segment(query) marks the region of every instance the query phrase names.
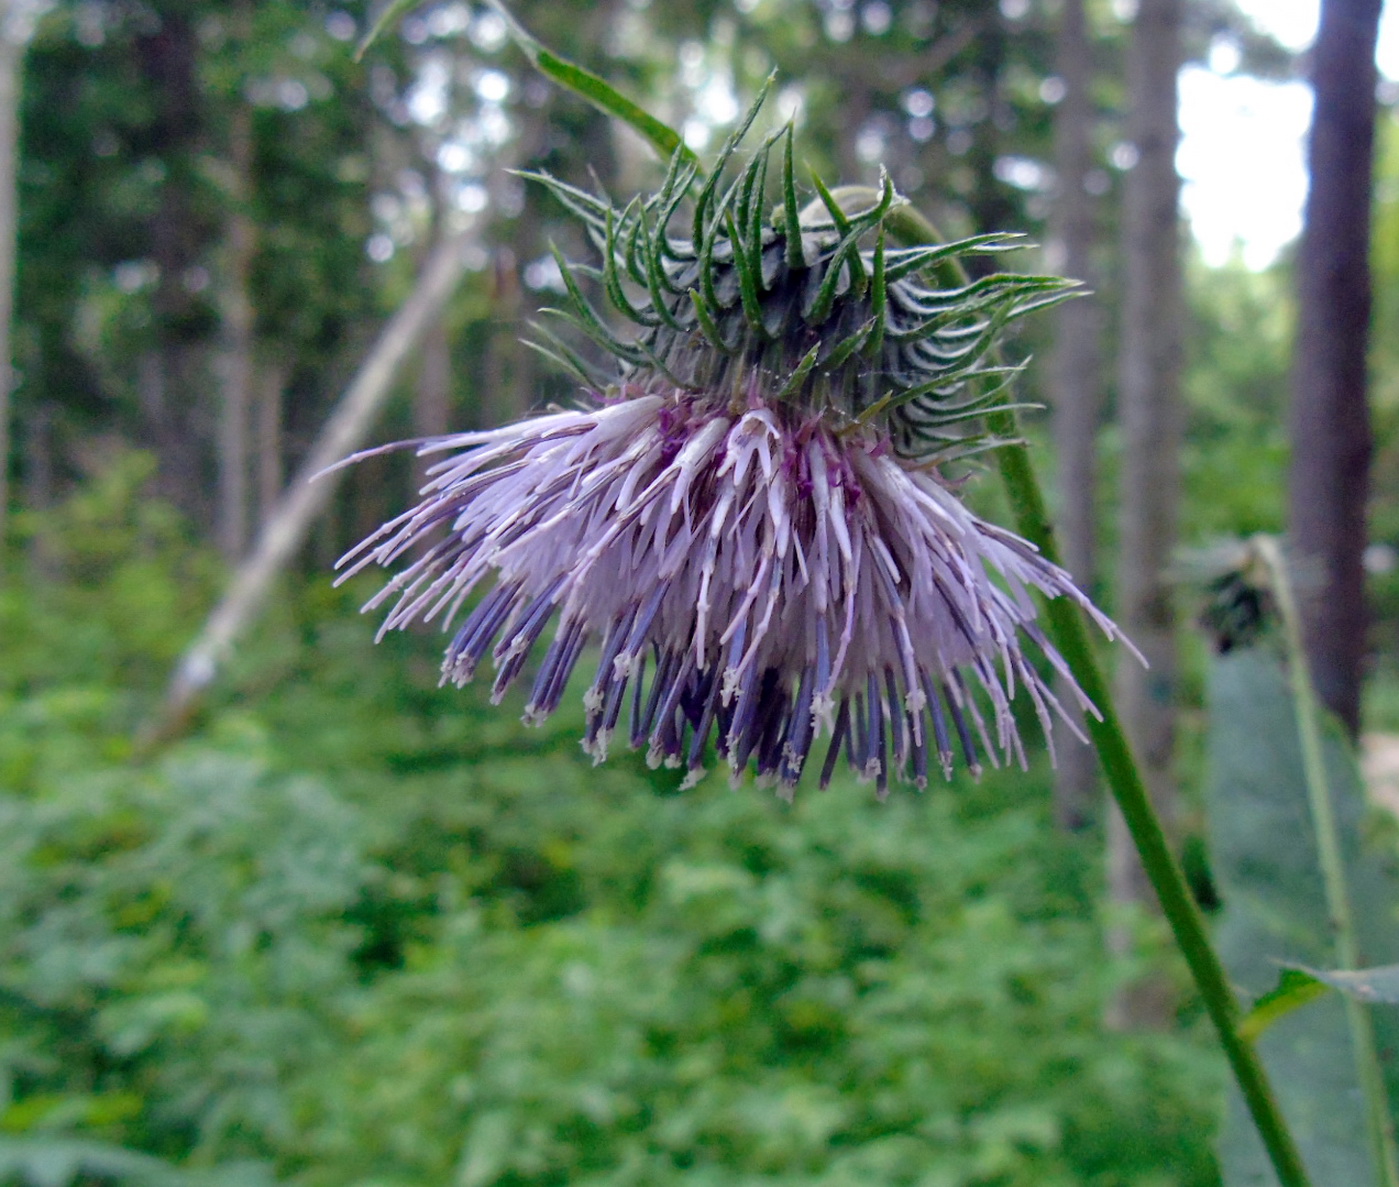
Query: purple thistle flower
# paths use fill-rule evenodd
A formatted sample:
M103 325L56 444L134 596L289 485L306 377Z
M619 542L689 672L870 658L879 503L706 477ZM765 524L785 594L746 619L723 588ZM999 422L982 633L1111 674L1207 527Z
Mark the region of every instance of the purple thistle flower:
M749 768L790 798L814 753L824 788L840 758L884 795L891 777L924 787L934 761L949 778L957 751L969 769L1025 757L1010 702L1023 686L1049 741L1051 714L1097 713L1037 624L1031 592L1075 600L1110 638L1118 633L1069 578L1025 541L970 514L934 464L974 448L964 427L997 396L962 397L967 378L1004 370L979 366L1004 320L1056 298L1062 282L999 275L955 289L926 290L914 280L921 266L956 251L1001 250L1000 235L927 249L885 252L882 220L895 203L891 188L870 212L815 221L788 202L785 226L760 219L766 149L722 201L702 191L692 244L670 238L665 227L690 180L676 164L660 194L619 214L579 191L549 182L595 233L608 263L602 278L615 305L645 330L634 344L615 341L566 273L581 325L622 358L618 373L592 383L590 406L420 443L418 454L436 456L420 502L349 552L342 580L372 564L404 567L364 609L392 604L379 633L421 621L460 622L446 652L442 678L463 686L490 655L497 704L552 630L533 675L524 720L538 725L558 708L570 676L592 643L601 648L587 693L584 749L600 763L618 737L696 782L710 742L736 778ZM1022 646L1030 641L1077 704L1067 713ZM620 285L622 272L650 296L632 301ZM873 252L855 249L861 233L879 233Z
M590 642L602 643L596 674L586 693L585 750L601 762L618 730L633 748L647 746L649 761L688 769L687 784L698 779L708 738L735 774L750 766L790 795L819 741L826 740L820 783L825 787L842 750L853 770L885 791L891 774L924 786L933 759L950 776L955 744L972 770L1003 755L1025 761L1010 704L1018 682L1030 697L1049 738L1050 710L1064 711L1021 647L1022 636L1034 642L1085 711L1095 711L1037 626L1029 589L1077 601L1110 636L1115 630L1059 568L1049 564L1025 541L973 516L932 470L899 460L877 433L836 432L822 419L773 402L753 382L742 404L656 385L591 411L556 412L491 431L458 434L425 443L420 454L450 453L432 467L422 502L364 542L347 557L351 574L373 563L392 567L418 546L427 545L365 608L396 599L379 633L419 621L454 620L478 586L494 577L494 588L466 615L447 649L443 677L465 685L489 653L496 671L491 700L498 703L552 623L554 632L533 679L524 719L539 724L558 707L569 677ZM982 715L970 686L983 690L991 712Z

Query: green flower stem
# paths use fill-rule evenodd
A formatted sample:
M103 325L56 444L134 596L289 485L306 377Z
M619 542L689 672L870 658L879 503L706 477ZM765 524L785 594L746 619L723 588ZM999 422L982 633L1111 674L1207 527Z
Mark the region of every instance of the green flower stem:
M1360 951L1325 765L1321 729L1301 629L1300 617L1287 567L1277 540L1267 536L1256 537L1252 544L1270 572L1270 582L1283 625L1297 730L1318 854L1333 934L1335 959L1342 970L1361 967ZM1399 1158L1396 1154L1395 1137L1371 1016L1366 1005L1348 993L1344 998L1358 1077L1366 1097L1369 1128L1377 1172L1382 1187L1399 1187Z
M1187 963L1282 1187L1308 1187L1309 1181L1301 1156L1255 1048L1238 1032L1241 1012L1220 960L1210 942L1205 924L1153 807L1099 664L1081 610L1062 598L1046 604L1051 635L1074 676L1102 716L1086 720L1105 775L1178 946ZM1014 412L1003 409L987 415L988 430L1005 443L996 453L1019 533L1034 544L1047 559L1058 564L1058 552L1046 504ZM908 245L944 242L931 222L907 204L890 213L886 224L893 235ZM845 187L835 192L836 200L855 208L872 206L879 196L868 187ZM964 274L948 279L966 284Z

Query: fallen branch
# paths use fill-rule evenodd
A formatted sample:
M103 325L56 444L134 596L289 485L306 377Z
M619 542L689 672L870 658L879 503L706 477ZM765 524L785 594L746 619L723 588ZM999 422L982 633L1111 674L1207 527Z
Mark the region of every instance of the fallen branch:
M253 548L234 573L226 591L175 668L161 707L139 732L138 749L148 750L182 735L236 641L255 618L274 580L301 547L312 523L330 501L344 472L338 471L312 483L314 477L361 446L389 392L401 364L425 334L456 287L464 268L465 232L444 239L429 258L412 293L383 330L260 531Z

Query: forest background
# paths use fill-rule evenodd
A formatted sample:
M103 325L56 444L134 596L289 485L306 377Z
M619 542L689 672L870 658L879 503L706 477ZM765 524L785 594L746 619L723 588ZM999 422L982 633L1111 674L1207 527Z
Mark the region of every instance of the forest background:
M1226 1073L1080 752L914 794L843 785L784 804L751 787L689 789L630 754L595 769L578 748L580 703L534 731L477 687L439 690L437 634L374 635L357 613L374 579L333 588L329 568L344 549L405 506L420 475L410 457L379 458L346 472L208 682L172 708L169 683L212 608L288 506L341 395L398 326L404 357L363 429L365 443L498 423L570 395L570 383L520 344L528 319L562 287L547 245L586 259L590 247L549 196L510 171L528 166L625 196L658 176L642 143L532 72L488 6L426 3L355 60L353 49L379 11L360 4L10 0L0 45L18 90L16 265L0 617L0 1175L24 1183L491 1185L620 1184L1217 1184ZM1306 78L1312 62L1273 43L1223 0L1118 5L1077 0L754 0L515 7L534 32L646 103L704 152L776 67L773 120L797 116L800 153L827 180L873 182L879 166L949 234L1023 229L1035 244L1009 266L1082 276L1098 294L1032 320L1011 350L1036 356L1019 393L1048 407L1025 425L1055 482L1070 566L1154 657L1153 679L1122 691L1201 903L1222 906L1205 801L1209 754L1231 743L1207 694L1220 638L1195 626L1206 594L1181 578L1181 551L1287 528L1296 253L1263 270L1204 264L1175 216L1176 70L1226 47L1244 74ZM1399 357L1391 334L1370 346L1368 539L1368 626L1344 640L1363 659L1364 697L1352 722L1380 755L1399 725ZM1399 317L1399 123L1380 106L1373 197L1375 326ZM1004 514L989 472L967 488L979 510Z

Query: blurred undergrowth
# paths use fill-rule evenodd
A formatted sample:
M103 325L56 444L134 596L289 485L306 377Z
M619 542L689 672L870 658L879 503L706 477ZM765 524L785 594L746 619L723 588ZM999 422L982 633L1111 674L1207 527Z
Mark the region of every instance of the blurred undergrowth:
M682 796L673 776L628 755L595 770L578 749L575 719L531 731L486 704L484 690L437 690L437 635L394 636L376 653L349 592L291 581L196 737L155 762L132 761L127 737L217 580L217 564L190 546L177 519L141 495L148 463L133 454L32 528L61 580L14 582L0 609L0 1146L0 1176L32 1150L87 1150L68 1182L143 1182L116 1157L134 1147L160 1158L178 1182L342 1184L781 1183L1200 1185L1218 1182L1210 1149L1223 1071L1194 1019L1177 1035L1104 1035L1098 1020L1116 982L1140 970L1102 960L1096 844L1056 834L1049 817L1048 768L876 801L867 788L841 786L782 808L750 785L730 793L713 778Z

